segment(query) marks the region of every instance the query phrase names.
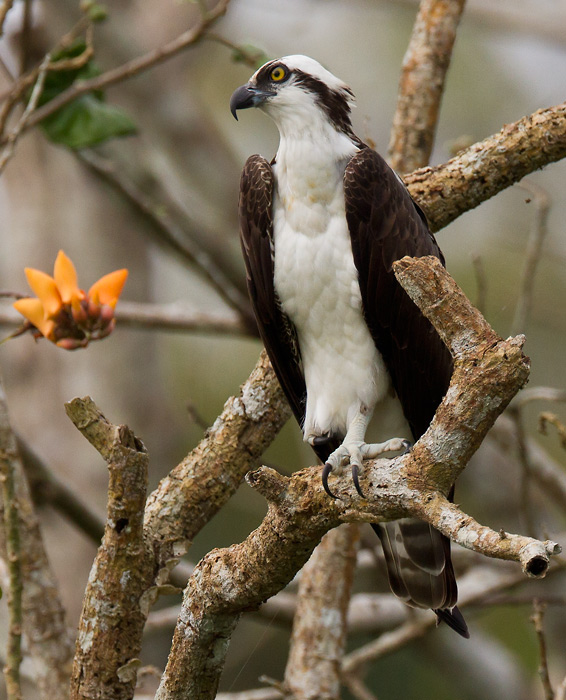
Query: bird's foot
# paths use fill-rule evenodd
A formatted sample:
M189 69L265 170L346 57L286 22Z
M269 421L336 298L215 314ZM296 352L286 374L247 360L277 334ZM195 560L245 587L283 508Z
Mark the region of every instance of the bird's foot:
M382 443L366 443L362 441L344 441L329 457L325 464L322 475L322 483L327 494L333 498L337 498L328 487L328 478L331 472L340 474L344 465L350 464L354 485L358 494L363 498L365 497L359 483L359 473L364 459L374 459L385 452L402 451L401 454L405 454L411 449L412 445L408 440L400 438L394 438Z

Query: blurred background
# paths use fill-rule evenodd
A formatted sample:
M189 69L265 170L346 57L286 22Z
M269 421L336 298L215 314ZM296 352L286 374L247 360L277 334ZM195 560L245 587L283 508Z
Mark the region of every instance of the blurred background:
M76 396L91 395L111 422L128 424L149 449L151 489L201 439L202 423L210 425L254 365L260 350L259 340L242 334L146 330L119 325L109 339L72 353L26 335L0 346L0 363L14 428L51 468L104 516L107 479L106 466L66 417L62 403ZM137 134L103 144L96 151L121 179L134 184L151 211L174 224L180 240L204 249L239 289L244 288L236 215L240 169L249 154L257 152L271 158L277 147L277 130L267 117L250 109L235 123L227 106L232 91L247 80L254 69L235 61L231 46L208 38L160 65L106 91L108 101L125 109L137 125ZM233 319L235 314L206 280L201 270L174 251L136 204L85 164L84 156L49 142L37 128L24 135L0 180L0 289L28 293L23 267L30 266L50 273L58 250L63 248L78 268L80 287L87 288L104 273L126 266L130 272L123 300L177 305L181 308ZM501 336L524 331L532 364L530 386L565 388L564 335L566 327L566 163L558 163L530 176L528 189L517 185L460 218L437 235L451 273L473 301L480 301L487 318ZM469 0L451 62L432 163L442 163L461 147L482 139L527 114L564 101L566 82L566 0ZM348 83L356 94L355 131L386 155L401 66L418 6L409 0L232 0L225 16L211 30L219 38L272 58L297 52L311 55ZM537 673L539 659L529 600L535 594L552 600L545 618L551 675L556 685L566 675L564 575L516 588L517 600L471 608L466 613L473 638L468 643L442 628L374 664L367 682L379 698L415 700L454 698L465 700L543 697ZM464 509L488 526L555 538L566 529L566 514L534 484L529 490L529 514L522 507L522 475L517 449L488 438L458 484L457 496ZM168 42L194 23L199 6L183 0L113 0L107 21L95 27L95 61L103 71ZM258 686L258 676L283 677L289 631L284 622L243 619L232 645L221 688L232 691ZM48 550L67 607L69 627L75 627L96 545L46 504L39 507ZM265 514L265 502L245 485L198 537L187 558L194 562L211 549L243 540ZM76 0L32 2L31 63L41 57L81 16ZM520 328L513 327L528 247L537 219L537 197L549 197L548 230L536 269L531 314ZM264 458L286 471L313 464L313 454L303 446L297 425L289 423ZM10 12L0 44L0 95L10 88L7 70L17 73L21 60L21 5ZM521 414L526 430L555 461L565 461L555 430L537 434L537 415L549 410L566 419L563 406L532 400ZM171 629L148 636L142 661L164 667ZM388 590L381 575L363 576L365 590ZM353 649L371 637L360 633L349 642Z

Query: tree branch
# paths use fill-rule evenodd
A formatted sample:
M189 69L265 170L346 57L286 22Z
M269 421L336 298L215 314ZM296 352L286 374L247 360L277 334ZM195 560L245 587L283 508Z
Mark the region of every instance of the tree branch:
M101 178L123 197L134 209L153 225L154 236L159 243L164 244L186 262L197 267L203 276L222 299L240 315L239 327L257 336L256 324L247 295L234 284L228 273L214 257L213 251L205 250L186 227L182 229L168 212L168 207L141 190L138 186L108 159L102 157L93 151L84 151L77 154L77 158L92 172Z
M14 496L12 506L16 508L20 543L21 581L23 587L21 604L23 619L18 624L25 637L35 668L35 679L42 699L65 698L68 692L68 681L72 660L72 643L66 626L65 613L59 594L58 584L49 565L38 520L31 500L27 483L18 454L15 436L10 427L3 389L0 384L2 395L0 403L0 450L4 460L10 460L14 482ZM6 534L0 527L0 552L3 557L11 558ZM8 503L0 501L0 521L4 518L4 509L9 507Z
M45 118L83 94L108 87L130 78L170 58L190 46L198 42L207 28L226 12L230 0L219 0L215 7L205 14L201 14L200 18L192 28L186 31L170 42L109 71L90 79L75 82L72 86L35 111L25 125L26 129L36 125Z
M389 148L391 165L397 172L408 173L427 164L432 150L440 105L444 89L445 77L449 66L457 29L466 0L423 0L420 4L409 46L403 61L396 112L394 116Z
M299 585L298 606L295 614L289 654L285 672L284 686L294 698L316 698L328 700L340 698L340 668L347 638L347 617L356 559L356 545L359 534L359 527L350 523L328 532L303 568Z
M6 561L9 575L8 594L9 625L6 652L6 663L3 669L8 700L22 700L22 694L20 678L20 667L22 660L22 650L21 646L23 619L22 593L23 589L22 558L19 511L20 507L18 500L16 482L16 474L19 459L15 437L11 430L8 417L6 400L3 386L0 382L0 476L3 512L3 524L5 535Z
M504 126L501 131L472 146L442 165L422 168L404 177L411 194L425 212L433 232L441 229L462 214L520 180L526 175L566 156L566 102L558 106L542 109L511 124Z
M106 698L116 700L132 698L135 685L135 659L139 655L141 634L146 617L142 609L140 591L148 588L152 582L151 555L143 537L143 515L146 496L148 457L143 445L127 427L111 425L98 410L91 399L75 399L66 405L67 413L75 425L109 464L108 511L104 537L91 571L84 599L79 628L71 684L71 698L77 700L84 698Z
M519 561L530 576L541 577L546 573L550 556L561 550L557 544L494 531L477 523L443 496L464 467L499 414L527 379L529 365L520 352L521 339L500 340L473 308L436 258L404 259L395 265L400 282L433 323L455 356L455 370L449 390L428 430L409 454L389 460L376 460L365 464L362 488L372 500L359 499L353 491L349 475L338 477L332 489L340 498L333 500L327 498L321 484L321 468L315 467L284 477L265 467L247 476L248 483L265 496L269 503L268 514L260 526L243 543L209 553L197 566L187 586L169 660L157 696L158 700L175 700L188 696L202 698L214 697L230 636L243 610L254 609L289 582L326 531L343 522L361 521L376 522L410 516L420 517L465 546L488 556Z

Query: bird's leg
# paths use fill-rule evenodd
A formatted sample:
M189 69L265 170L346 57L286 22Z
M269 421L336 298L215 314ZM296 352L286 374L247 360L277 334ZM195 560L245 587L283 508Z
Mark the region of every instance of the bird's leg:
M360 496L364 497L359 484L359 471L364 459L373 459L386 452L402 450L408 451L412 445L408 440L400 438L393 438L381 443L365 443L365 434L372 415L372 411L362 406L349 425L346 435L341 445L331 454L326 462L323 470L322 479L324 489L332 498L336 498L328 486L328 476L333 471L339 474L343 466L349 462L352 472L352 477L356 490Z

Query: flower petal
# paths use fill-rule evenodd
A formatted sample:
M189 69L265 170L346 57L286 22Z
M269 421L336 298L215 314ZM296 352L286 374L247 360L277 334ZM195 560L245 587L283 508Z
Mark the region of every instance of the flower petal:
M46 338L50 338L56 324L52 320L46 319L43 305L40 299L32 298L24 298L18 300L13 303L13 307L33 324Z
M102 305L108 305L114 308L122 291L128 275L128 269L121 269L105 275L92 285L88 292L88 296L96 303Z
M84 298L84 292L79 289L77 274L74 265L68 256L61 250L60 250L57 256L54 267L54 278L63 303L70 304L73 299L80 299Z
M61 308L62 302L55 280L50 276L43 272L32 268L25 268L26 277L31 288L39 298L43 308L45 319L56 315Z

